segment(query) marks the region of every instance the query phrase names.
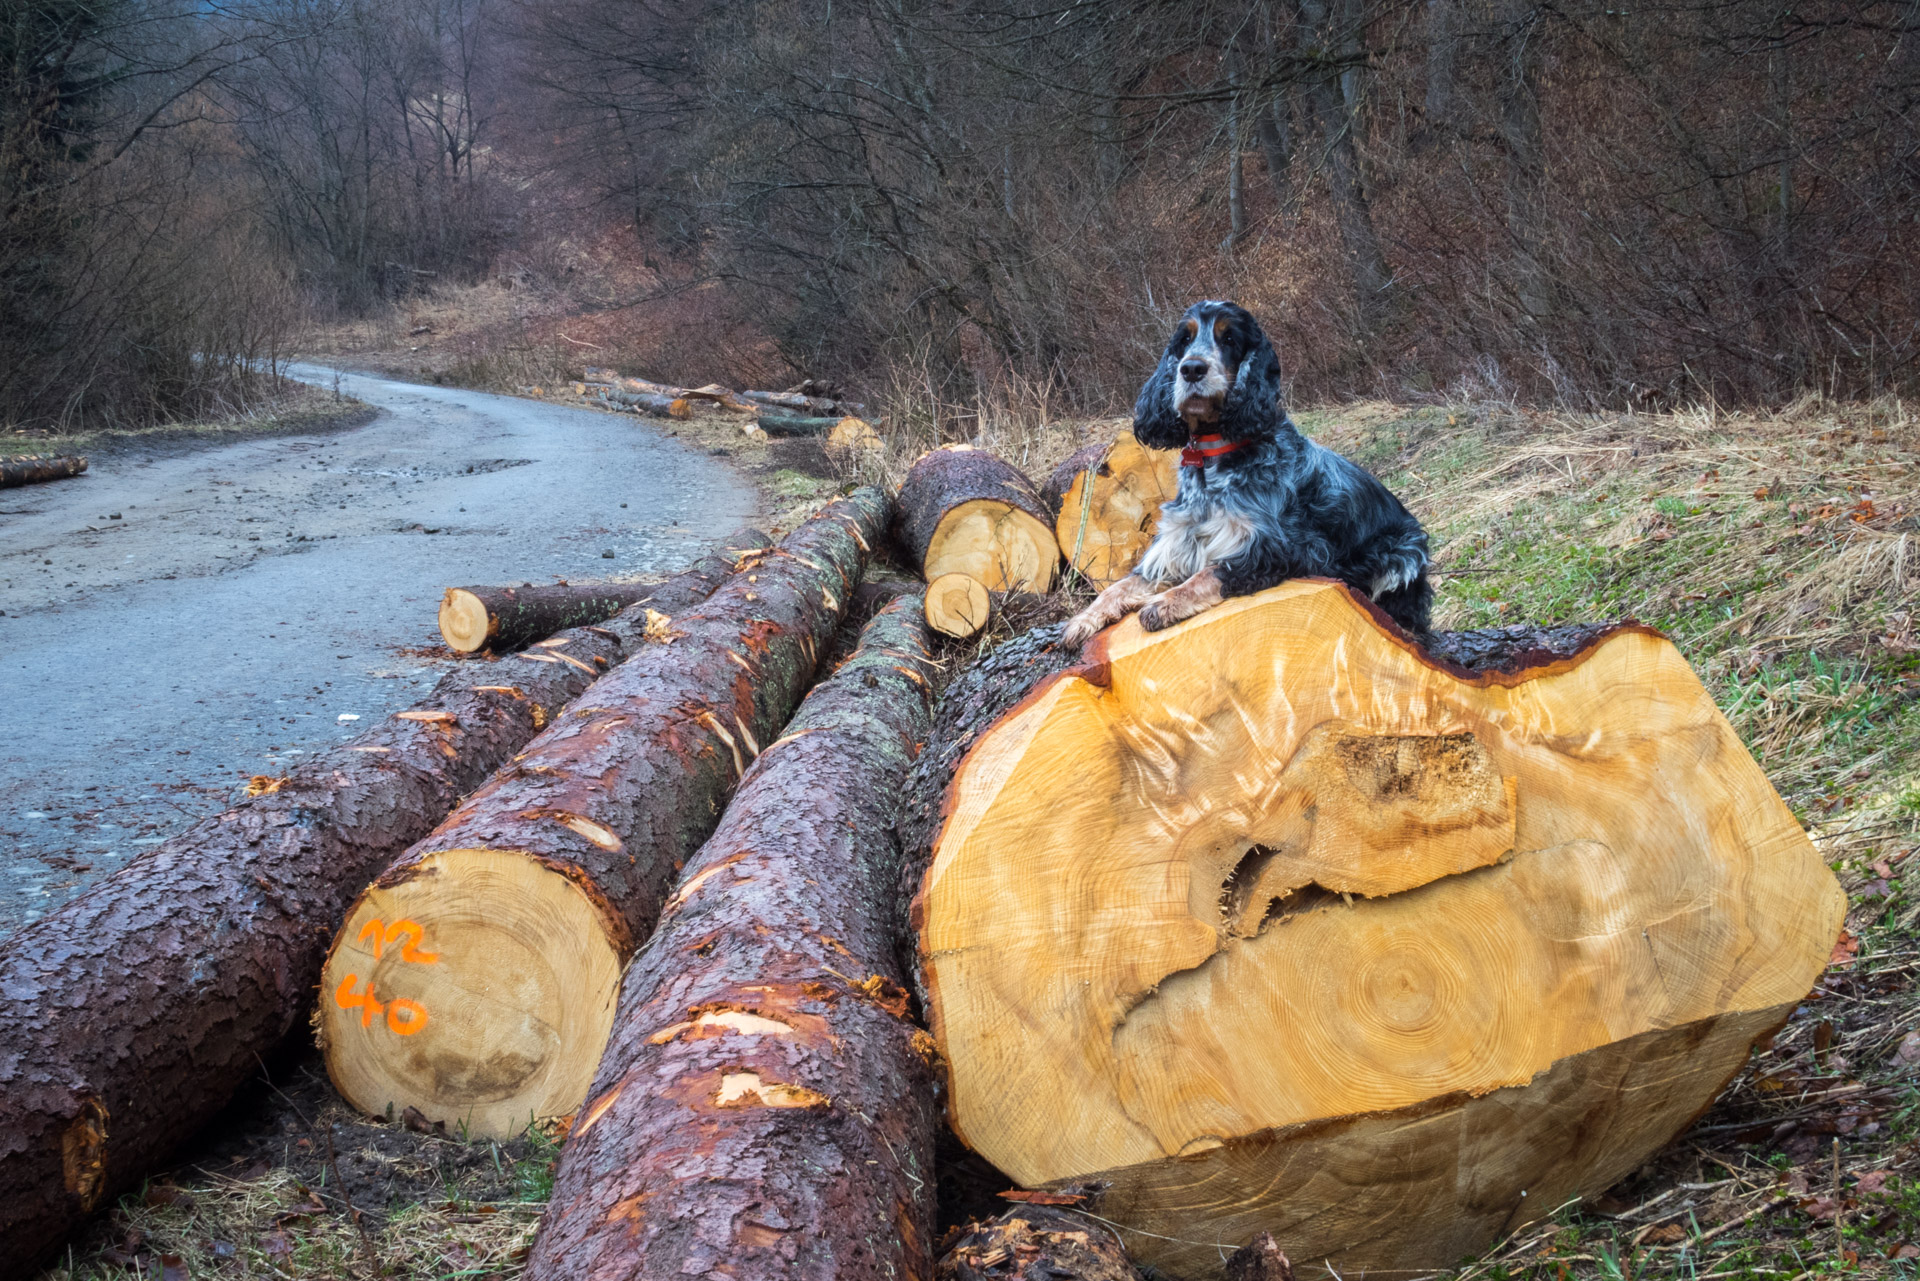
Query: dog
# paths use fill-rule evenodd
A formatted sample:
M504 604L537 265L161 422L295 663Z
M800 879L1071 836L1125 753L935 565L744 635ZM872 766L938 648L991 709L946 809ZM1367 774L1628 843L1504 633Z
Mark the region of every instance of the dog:
M1162 506L1158 530L1138 566L1069 622L1062 642L1076 648L1135 609L1147 631L1158 631L1202 612L1230 597L1256 593L1293 577L1336 578L1365 595L1416 639L1429 632L1432 597L1428 536L1407 509L1378 479L1346 458L1302 436L1279 402L1279 359L1253 315L1231 302L1208 300L1189 307L1135 403L1134 435L1147 448L1183 448L1176 497Z

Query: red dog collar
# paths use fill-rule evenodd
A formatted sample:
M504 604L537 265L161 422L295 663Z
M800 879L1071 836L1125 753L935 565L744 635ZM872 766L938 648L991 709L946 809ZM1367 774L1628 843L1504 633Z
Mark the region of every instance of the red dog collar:
M1227 442L1218 434L1192 436L1181 453L1181 466L1186 467L1202 467L1211 461L1240 449L1244 442Z

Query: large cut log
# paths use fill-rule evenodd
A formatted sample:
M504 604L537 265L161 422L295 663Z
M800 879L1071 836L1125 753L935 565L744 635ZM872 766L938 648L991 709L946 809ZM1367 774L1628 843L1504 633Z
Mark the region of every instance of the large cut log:
M77 476L86 471L89 461L83 456L55 456L26 455L0 460L0 488L21 486Z
M897 914L887 909L900 872L892 824L906 773L926 729L934 669L917 596L905 596L875 615L852 658L808 696L794 719L749 770L717 830L687 866L654 936L626 971L611 1039L565 1152L527 1274L532 1279L700 1275L849 1281L927 1275L932 1261L934 1101L931 1043L908 1016Z
M1097 587L1104 587L1126 575L1140 560L1157 529L1160 505L1175 498L1178 482L1178 455L1176 451L1146 449L1128 432L1120 432L1111 443L1092 444L1067 459L1055 471L1041 491L1053 514L1056 538L1070 565Z
M963 707L953 732L977 735L937 801L918 794L906 812L929 860L914 907L925 1008L950 1070L949 1119L960 1138L1023 1185L1097 1184L1090 1208L1119 1224L1134 1257L1174 1275L1201 1276L1262 1230L1310 1271L1379 1274L1445 1268L1508 1230L1622 1178L1699 1113L1805 994L1827 961L1846 903L1831 873L1672 644L1638 624L1610 629L1569 657L1522 653L1519 670L1476 672L1427 655L1343 586L1303 580L1233 601L1159 634L1129 619L1094 640L1078 665L1025 688L1011 711L980 731L990 707ZM1062 661L1036 640L1023 656L1034 673ZM923 758L930 770L956 750L936 734ZM948 698L983 701L964 677Z
M706 602L658 629L660 640L600 682L488 783L376 879L346 915L323 974L317 1024L329 1071L344 1098L373 1114L417 1108L428 1119L493 1137L517 1133L532 1120L573 1112L584 1097L606 1039L623 964L650 932L676 871L711 832L738 777L780 729L805 691L890 514L885 493L870 487L831 504L770 553L752 560Z
M105 1198L137 1181L230 1100L287 1032L308 1015L328 943L352 898L407 845L417 840L606 669L646 643L643 609L599 626L562 633L548 649L450 672L419 706L296 769L276 786L190 828L0 944L0 1241L0 1276L22 1276ZM656 600L686 609L707 595L732 571L733 555L715 553L660 588ZM757 540L737 535L730 541L743 551Z
M1018 589L1044 592L1052 586L1060 557L1050 515L1041 496L1024 474L989 452L964 445L949 445L927 452L913 464L898 494L898 539L905 554L930 582L949 572L966 572L990 590Z
M598 392L598 398L610 405L619 405L640 414L678 419L684 419L690 416L689 403L682 399L649 392L635 392L616 388Z
M652 603L657 612L673 612L654 600L663 583L596 583L447 588L438 610L439 631L451 649L467 654L487 648L501 654L546 638L563 629L601 622L635 605Z
M952 572L937 577L928 584L924 598L924 616L928 625L941 634L957 639L965 639L981 632L991 620L992 608L991 593L978 581L966 573Z

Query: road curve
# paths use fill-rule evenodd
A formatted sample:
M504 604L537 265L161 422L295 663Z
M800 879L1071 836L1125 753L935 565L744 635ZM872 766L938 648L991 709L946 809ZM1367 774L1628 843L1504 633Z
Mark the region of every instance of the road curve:
M675 569L757 513L755 491L720 461L641 420L455 389L342 374L339 389L383 411L369 425L340 432L255 439L170 455L130 452L96 457L85 477L0 493L0 706L0 939L236 795L251 774L274 774L420 698L448 663L422 652L438 645L435 606L446 585L633 576ZM331 386L333 370L295 366L294 376Z

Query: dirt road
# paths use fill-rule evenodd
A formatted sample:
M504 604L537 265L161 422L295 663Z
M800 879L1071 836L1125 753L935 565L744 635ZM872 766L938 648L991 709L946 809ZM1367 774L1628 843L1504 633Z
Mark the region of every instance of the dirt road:
M755 492L721 461L643 421L460 390L345 375L340 389L384 411L369 425L336 433L265 438L177 453L154 449L95 457L84 478L0 492L0 683L6 712L0 755L0 938L237 795L252 774L274 774L418 699L449 662L419 652L439 646L435 608L446 585L633 576L674 569L756 514ZM331 385L332 371L296 367L296 377Z

